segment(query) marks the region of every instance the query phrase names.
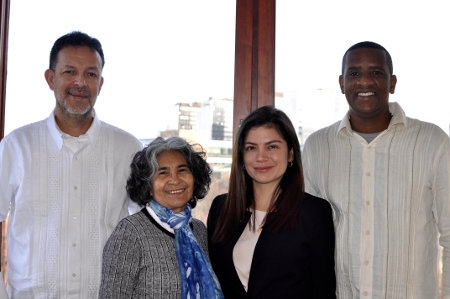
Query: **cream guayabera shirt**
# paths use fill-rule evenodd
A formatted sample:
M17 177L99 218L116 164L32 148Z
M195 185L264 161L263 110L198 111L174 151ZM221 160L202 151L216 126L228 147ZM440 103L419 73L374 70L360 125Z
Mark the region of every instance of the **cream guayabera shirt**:
M362 298L403 298L426 299L439 298L438 283L438 255L439 243L443 248L444 270L442 280L443 298L450 298L450 140L448 135L435 125L407 118L398 103L390 103L390 110L393 116L389 127L368 144L364 139L352 130L347 115L343 120L312 134L306 141L303 154L306 191L329 201L333 208L336 238L337 295L341 299Z
M8 221L8 259L7 286L9 294L16 298L97 298L100 281L102 250L107 239L120 219L127 216L127 197L125 187L132 157L142 146L138 140L126 132L100 121L96 116L92 125L87 133L77 138L60 133L57 127L52 113L48 119L17 129L3 139L0 146L0 219L4 221L11 203L11 210Z

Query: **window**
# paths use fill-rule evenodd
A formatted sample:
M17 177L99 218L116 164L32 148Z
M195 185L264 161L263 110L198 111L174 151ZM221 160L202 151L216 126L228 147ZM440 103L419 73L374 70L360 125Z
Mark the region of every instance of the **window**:
M341 73L342 57L347 48L358 42L368 40L381 44L389 51L393 59L394 71L398 80L395 93L390 96L390 101L398 101L408 116L435 123L449 134L450 119L445 95L442 91L450 80L450 55L450 39L447 33L450 23L444 1L412 2L405 3L397 1L382 0L375 3L350 0L337 1L326 0L313 2L295 1L277 1L276 32L276 64L275 89L277 93L276 106L286 111L299 129L303 141L312 132L341 119L347 110L347 103L339 88L338 77Z
M450 81L450 55L450 38L447 31L450 25L445 1L435 0L424 2L407 2L383 0L375 2L348 0L325 0L323 1L277 1L276 20L276 92L275 105L287 113L297 128L301 144L314 131L342 119L348 108L345 96L341 94L337 78L341 73L342 56L349 47L358 42L368 40L381 44L391 53L395 73L398 80L395 93L390 96L390 101L398 102L408 116L437 124L450 135L450 118L445 89Z
M75 4L58 0L24 0L10 2L8 61L8 73L6 93L5 135L17 127L46 118L54 108L55 102L54 95L45 82L44 72L48 67L50 49L57 38L73 30L79 30L99 39L105 52L104 84L95 106L97 113L102 120L122 128L132 133L146 144L158 136L179 135L195 143L200 143L208 153L208 160L214 171L211 189L207 197L193 211L196 217L205 222L211 198L227 191L231 154L231 122L225 125L224 121L232 121L236 2L228 0L213 1L207 0L179 0L157 1L132 0L125 3L105 0L80 0Z
M219 1L199 0L142 1L136 0L129 1L125 7L122 2L103 0L81 0L69 7L67 2L56 0L45 0L41 1L26 0L22 1L11 1L6 112L5 121L5 134L18 127L47 117L55 104L53 93L47 86L43 74L48 65L50 48L58 37L73 30L79 30L100 39L105 53L104 84L95 106L101 119L129 131L146 143L158 136L180 135L199 143L208 149L212 133L227 148L231 148L230 126L217 128L217 123L223 123L223 118L232 119L232 106L234 67L235 2L226 0ZM224 104L229 108L224 112Z

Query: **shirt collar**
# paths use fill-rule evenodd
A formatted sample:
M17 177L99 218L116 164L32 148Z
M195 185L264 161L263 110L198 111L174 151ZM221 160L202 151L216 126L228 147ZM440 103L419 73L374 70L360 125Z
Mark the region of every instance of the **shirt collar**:
M50 115L47 119L47 126L49 131L52 138L56 144L60 151L63 145L63 134L64 134L59 128L55 120L54 110L53 110ZM93 122L90 127L86 133L81 136L83 136L87 137L90 143L92 143L96 140L99 133L100 127L101 124L96 112L94 110L94 118Z
M401 107L397 102L390 102L389 105L389 110L392 115L392 117L388 127L388 131L391 127L395 126L400 125L406 126L407 125L407 121L405 113ZM345 130L350 133L353 132L350 122L350 115L349 110L341 121L338 128L337 133L341 132L341 131Z

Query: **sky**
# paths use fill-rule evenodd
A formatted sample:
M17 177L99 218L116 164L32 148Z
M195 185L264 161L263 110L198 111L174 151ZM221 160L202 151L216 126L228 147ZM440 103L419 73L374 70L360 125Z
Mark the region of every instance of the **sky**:
M75 2L66 0L20 0L11 2L5 130L5 135L14 128L48 117L54 106L55 100L44 79L44 72L48 67L48 55L54 41L62 35L73 30L81 30L97 38L102 42L105 54L104 85L95 107L101 119L116 125L134 134L139 138L153 138L162 130L173 127L176 118L175 103L205 101L209 98L233 98L234 64L235 0L127 0L127 6L116 0L79 0ZM436 123L448 133L450 120L449 97L445 91L450 81L450 35L446 32L450 25L450 20L446 14L445 0L416 1L382 0L377 1L331 0L314 1L278 0L276 23L276 91L285 95L277 104L288 113L294 123L313 129L318 129L342 118L347 108L345 97L340 92L338 82L342 56L347 48L360 41L369 40L382 44L391 53L398 81L395 94L391 95L390 100L399 102L409 116Z

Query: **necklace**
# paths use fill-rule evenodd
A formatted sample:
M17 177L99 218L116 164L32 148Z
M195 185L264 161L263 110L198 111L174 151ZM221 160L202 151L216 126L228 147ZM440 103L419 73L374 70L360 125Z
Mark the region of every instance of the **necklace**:
M267 212L263 211L256 210L254 211L255 221L255 227L257 227L256 232L259 233L263 230L265 219Z

